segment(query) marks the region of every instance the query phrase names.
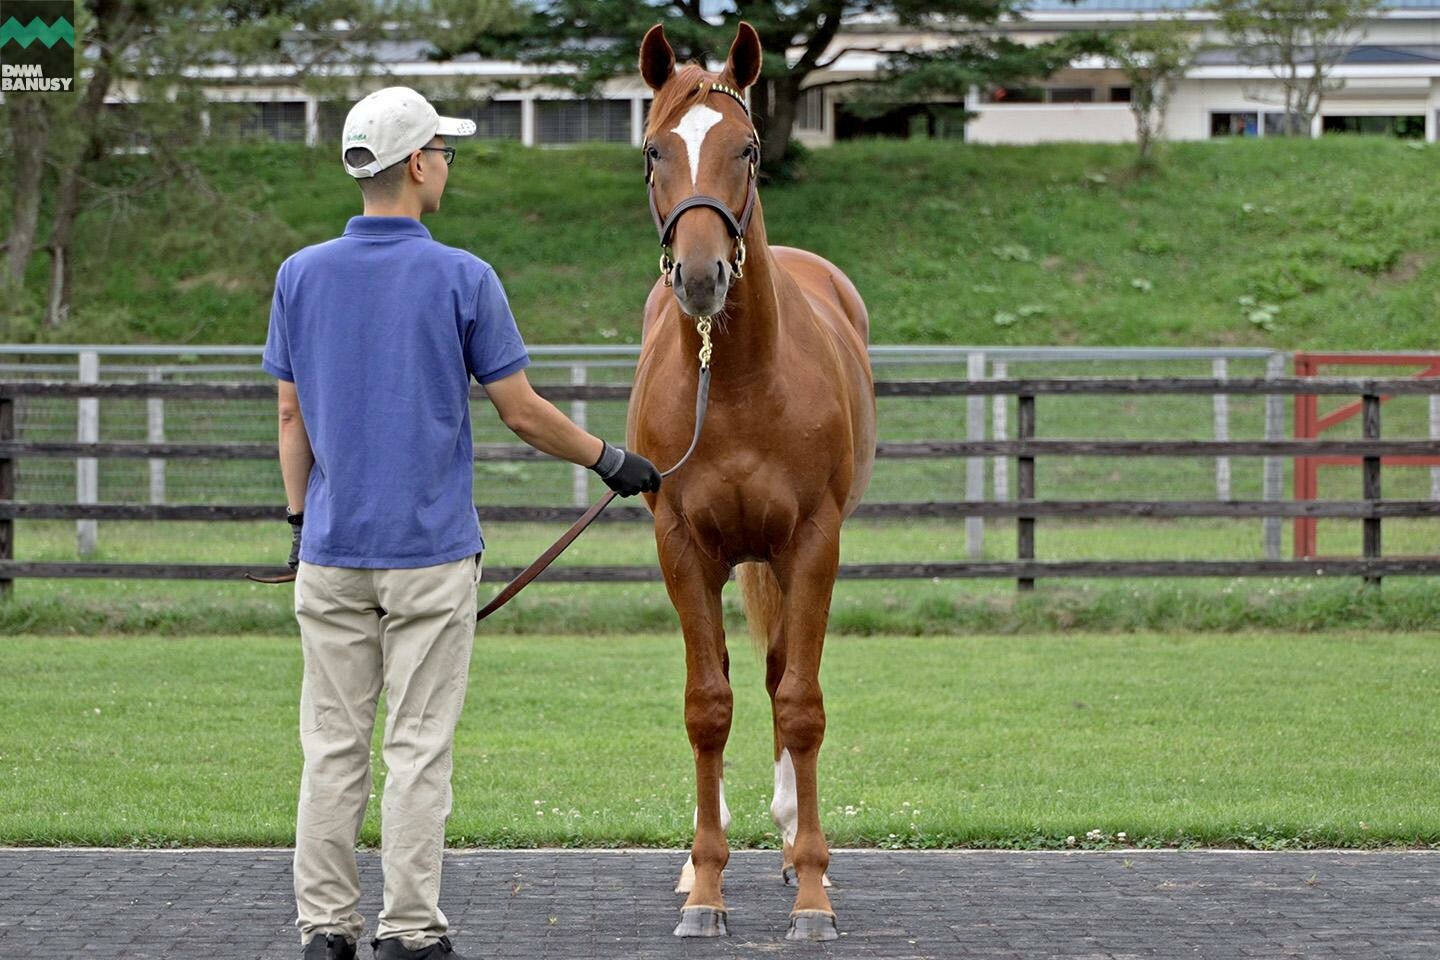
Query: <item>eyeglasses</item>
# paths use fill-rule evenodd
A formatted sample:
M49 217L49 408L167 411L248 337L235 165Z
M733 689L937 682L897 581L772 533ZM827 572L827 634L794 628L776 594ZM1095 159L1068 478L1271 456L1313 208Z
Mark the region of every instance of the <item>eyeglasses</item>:
M452 146L438 147L427 147L417 148L423 151L430 151L441 152L444 156L445 161L447 166L453 165L456 154L456 148Z

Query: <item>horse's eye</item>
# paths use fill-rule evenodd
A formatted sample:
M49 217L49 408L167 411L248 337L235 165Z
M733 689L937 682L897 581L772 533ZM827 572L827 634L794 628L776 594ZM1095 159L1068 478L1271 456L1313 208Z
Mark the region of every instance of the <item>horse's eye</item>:
M754 142L747 143L742 154L742 158L752 161L758 159L758 147Z
M646 145L646 154L649 159L653 161L657 161L661 159L659 148L652 143Z

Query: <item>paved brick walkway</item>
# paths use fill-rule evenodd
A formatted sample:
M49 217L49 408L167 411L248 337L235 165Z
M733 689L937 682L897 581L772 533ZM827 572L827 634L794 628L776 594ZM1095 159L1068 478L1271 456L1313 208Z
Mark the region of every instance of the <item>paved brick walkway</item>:
M840 941L822 945L787 944L783 939L791 894L778 881L778 853L736 852L726 873L731 936L724 941L678 941L670 933L681 900L670 892L685 853L658 851L479 851L448 854L442 900L458 950L480 960L587 960L769 956L954 960L1025 960L1323 958L1354 960L1440 957L1440 852L1355 853L1141 852L1022 853L836 851L832 861L833 894L843 933ZM128 960L163 958L296 958L288 850L146 852L0 849L0 959L19 960L97 954ZM373 929L380 880L378 856L363 854L364 912Z

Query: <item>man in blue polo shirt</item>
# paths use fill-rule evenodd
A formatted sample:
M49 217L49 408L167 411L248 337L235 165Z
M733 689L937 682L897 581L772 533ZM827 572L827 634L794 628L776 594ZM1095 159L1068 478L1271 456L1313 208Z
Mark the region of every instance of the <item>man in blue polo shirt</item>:
M523 370L530 361L495 270L471 254L434 242L419 217L438 211L454 152L444 138L473 134L473 122L440 117L423 96L394 86L371 94L352 108L344 128L341 160L362 191L365 215L352 218L340 238L303 249L285 261L278 273L262 367L279 379L279 447L292 539L296 613L305 657L299 727L305 760L298 805L294 884L304 960L351 960L364 930L355 847L370 793L370 747L378 695L385 688L388 706L383 750L388 773L381 807L384 901L373 946L379 959L457 960L438 901L445 825L450 812L452 737L466 692L483 543L473 500L473 453L468 397L471 376L483 384L505 424L536 450L590 467L623 496L659 489L660 476L651 463L585 432L533 391Z

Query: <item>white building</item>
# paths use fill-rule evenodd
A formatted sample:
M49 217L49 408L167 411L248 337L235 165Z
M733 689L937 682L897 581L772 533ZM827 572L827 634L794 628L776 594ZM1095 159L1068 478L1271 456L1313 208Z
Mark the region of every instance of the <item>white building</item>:
M363 74L328 73L323 95L300 83L289 66L213 67L196 74L212 106L205 123L230 133L315 143L337 141L347 107L369 90L396 82L416 86L451 115L474 118L481 137L541 146L603 141L639 144L651 93L637 76L611 81L592 98L579 99L559 88L534 84L544 73L527 65L483 60L473 54L440 63L430 59L426 41L388 41L372 47L373 66ZM861 116L847 109L847 82L873 79L887 56L877 50L933 48L946 42L942 35L900 30L878 19L862 18L849 22L832 49L833 65L814 74L798 114L795 137L811 147L859 136L948 136L984 143L1030 143L1046 141L1128 141L1135 137L1125 76L1101 61L1078 62L1031 86L973 91L952 103L903 104L881 117ZM994 28L1021 42L1036 42L1069 32L1125 28L1150 19L1184 17L1210 45L1172 95L1164 126L1167 138L1189 140L1223 136L1262 136L1280 129L1283 101L1278 83L1264 67L1243 64L1216 29L1212 17L1191 0L1035 0L1025 17ZM1440 0L1392 0L1367 23L1362 40L1332 74L1345 85L1327 96L1312 133L1358 131L1437 139L1440 128ZM124 110L123 90L112 107Z

